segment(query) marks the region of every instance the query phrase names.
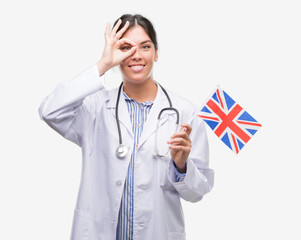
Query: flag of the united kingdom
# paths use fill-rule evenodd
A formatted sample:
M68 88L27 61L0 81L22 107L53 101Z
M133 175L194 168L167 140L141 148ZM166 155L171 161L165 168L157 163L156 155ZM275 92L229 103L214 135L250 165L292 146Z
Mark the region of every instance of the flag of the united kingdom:
M251 138L259 129L262 125L256 121L253 117L238 104L224 91L218 86L198 115L199 117L203 119L219 138L234 152L238 154L239 152Z

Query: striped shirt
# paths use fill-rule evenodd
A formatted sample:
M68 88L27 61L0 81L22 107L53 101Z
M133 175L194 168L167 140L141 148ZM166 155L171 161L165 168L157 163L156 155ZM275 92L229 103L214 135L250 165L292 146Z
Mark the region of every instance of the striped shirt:
M123 194L119 211L118 221L117 228L116 236L116 240L133 240L133 227L134 205L134 181L135 151L132 152L132 153L124 186ZM132 125L132 130L134 134L134 150L137 144L139 146L139 141L143 128L145 122L153 104L153 102L147 102L139 103L135 100L130 98L123 92L127 105ZM178 172L175 167L176 177L176 181L183 181L185 176L185 175Z

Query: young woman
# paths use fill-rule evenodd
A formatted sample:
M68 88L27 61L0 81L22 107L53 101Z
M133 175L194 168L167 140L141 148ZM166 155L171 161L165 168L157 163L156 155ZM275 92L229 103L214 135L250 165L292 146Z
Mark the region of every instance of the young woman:
M188 101L166 90L158 83L154 81L152 72L154 63L158 60L158 45L155 31L150 21L143 16L126 14L116 21L111 31L108 23L105 32L105 46L101 59L93 66L72 80L57 87L42 103L39 110L40 116L54 129L66 138L79 145L82 149L83 160L81 182L75 211L71 240L107 240L111 239L126 240L138 239L179 240L185 239L185 227L180 198L193 202L199 201L213 186L213 172L208 166L208 143L204 124L197 116L197 109ZM103 83L103 75L114 66L119 66L123 81L118 89L106 90Z

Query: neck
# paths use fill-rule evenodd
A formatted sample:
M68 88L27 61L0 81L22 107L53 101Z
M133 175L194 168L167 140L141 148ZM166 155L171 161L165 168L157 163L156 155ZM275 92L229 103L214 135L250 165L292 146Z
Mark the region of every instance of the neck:
M136 100L136 101L140 103L148 101L152 101L151 102L155 100L157 93L157 85L154 81L151 81L140 84L135 84L128 82L124 82L124 86L123 89L126 94L131 98Z

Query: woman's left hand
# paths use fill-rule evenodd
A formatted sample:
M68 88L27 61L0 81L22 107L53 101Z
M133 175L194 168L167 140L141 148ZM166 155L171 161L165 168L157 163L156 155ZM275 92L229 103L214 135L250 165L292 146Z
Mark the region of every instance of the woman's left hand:
M181 128L180 131L176 132L167 143L170 144L169 149L170 147L171 156L176 166L178 171L182 173L186 172L186 162L190 153L191 147L191 141L189 137L189 136L191 132L192 128L189 124L181 124Z

